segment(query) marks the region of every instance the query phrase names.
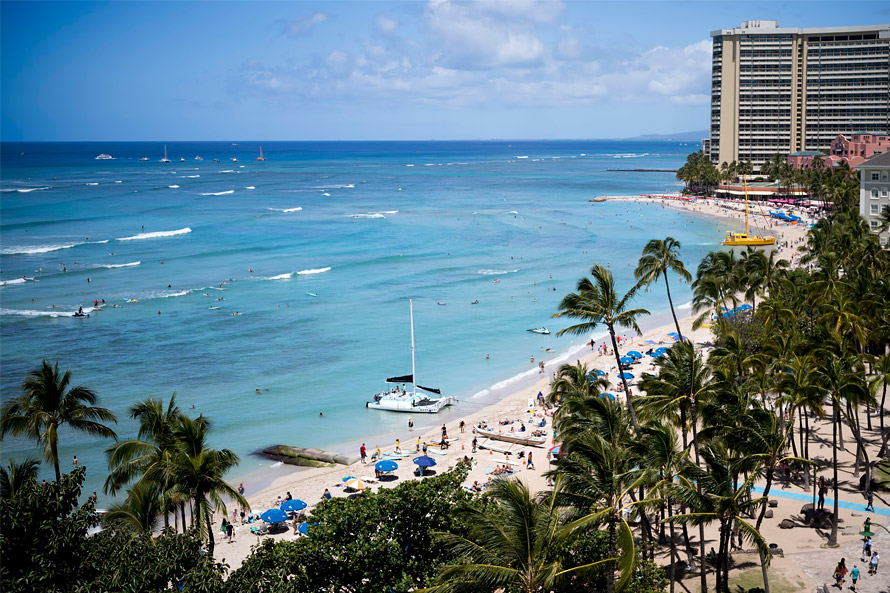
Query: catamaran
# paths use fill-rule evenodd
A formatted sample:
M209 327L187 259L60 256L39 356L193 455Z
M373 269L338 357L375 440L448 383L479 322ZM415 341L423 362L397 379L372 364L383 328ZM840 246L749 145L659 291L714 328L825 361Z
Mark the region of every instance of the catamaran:
M168 157L166 143L164 146L164 158L159 161L159 162L164 163L169 163L171 162L169 158Z
M736 233L728 231L727 236L723 242L723 246L763 246L775 244L775 237L771 236L749 235L748 212L748 203L746 175L743 175L745 194L745 233Z
M424 387L415 383L416 370L413 310L413 300L409 300L411 327L411 343L412 375L390 377L386 379L386 383L396 383L396 387L385 392L375 394L370 402L366 402L366 408L413 413L437 413L442 409L457 402L456 398L451 396L441 397L441 389ZM411 384L411 388L398 388L400 384ZM438 397L433 397L417 391L420 390Z
M264 161L266 160L264 156L263 155L262 147L260 144L260 156L255 160L260 161Z

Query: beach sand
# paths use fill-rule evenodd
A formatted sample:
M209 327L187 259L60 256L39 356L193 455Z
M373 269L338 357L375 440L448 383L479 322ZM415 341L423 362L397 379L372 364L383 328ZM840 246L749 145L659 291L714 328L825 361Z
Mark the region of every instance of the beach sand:
M857 487L858 477L853 475L855 444L848 435L844 447L839 451L840 500L854 504L840 510L839 549L824 549L828 533L801 526L799 511L808 500L796 500L791 496L810 496L799 482L774 482L771 498L777 502L772 518L764 520L761 531L767 542L776 544L784 551L785 558L776 558L770 569L770 578L783 583L782 591L812 591L817 583L830 583L834 565L846 554L848 568L858 557L861 537L858 533L865 518L863 498ZM492 425L502 420L525 420L546 417L548 440L544 447L522 447L501 442L497 445L512 449L511 460L515 462L518 451L534 454L534 469L522 467L514 476L527 483L532 491L546 490L548 486L542 474L550 468L547 455L552 444L550 419L541 408L529 405L540 391L546 395L555 368L547 367L533 385L519 387L499 401L447 423L448 436L454 441L444 454L429 454L437 460L436 470L445 471L466 455L475 461L464 485L487 482L486 469L504 464L505 456L502 452L482 450L471 453L472 427L485 419ZM344 476L374 476L373 463L300 470L276 479L261 491L246 493L252 509L259 512L275 507L276 499L288 493L309 503L310 508L320 501L326 487L334 497L347 496L341 485ZM676 199L621 196L608 199L636 202L649 207L673 208L694 214L732 220L735 228L744 223L744 205L710 199L687 202ZM752 224L776 236L778 250L795 264L800 261L796 247L804 243L811 216L799 211L807 224L785 224L760 215L752 216ZM217 529L217 557L235 570L260 540L246 525L237 527L234 543L226 543ZM638 337L625 330L621 353L634 349L643 352L652 346L644 341L673 343L667 334L675 330L673 323L651 328ZM751 578L753 587L760 585L759 556L749 550L736 553L731 578ZM812 455L825 460L831 459L831 424L826 420L813 423ZM616 379L614 355L603 356L593 349L584 349L567 362L581 361L591 369L609 370L614 388ZM422 442L439 442L441 435L440 427L424 433L407 430L408 414L404 414L406 429L399 435L403 452L413 453L418 436ZM371 490L395 486L408 479L415 479L412 455L399 462L394 481L370 483ZM692 330L692 315L680 320L682 333L707 354L710 329ZM655 371L650 358L645 356L635 368L631 389L634 396L640 396L635 384L641 373ZM866 593L877 593L886 581L864 575L857 590ZM678 590L697 591L699 582L697 570L684 574ZM367 442L369 459L378 445L385 452L393 452L395 441L385 443ZM713 526L705 530L706 548L717 547L717 528ZM886 555L890 535L883 533L875 536L875 547ZM285 532L263 537L281 540L294 537L290 528ZM890 516L870 514L873 522L888 525ZM797 524L794 529L779 529L779 522L789 518ZM661 546L657 559L667 563L667 546ZM874 431L863 431L871 442L877 442L879 435ZM877 507L890 506L890 501L875 497ZM690 531L697 551L697 530ZM461 419L466 424L465 432L461 433L458 426ZM828 465L822 462L821 470L828 477ZM686 262L693 269L697 262Z

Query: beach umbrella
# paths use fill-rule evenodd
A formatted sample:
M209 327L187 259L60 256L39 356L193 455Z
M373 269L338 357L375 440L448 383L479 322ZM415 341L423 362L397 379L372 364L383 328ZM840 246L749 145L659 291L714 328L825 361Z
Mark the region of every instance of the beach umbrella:
M659 358L665 355L665 352L656 351L651 354L651 357L655 358Z
M356 490L363 490L367 487L365 483L361 480L357 478L353 478L345 482L346 488L350 488Z
M620 364L632 364L634 361L634 359L628 356L624 356L619 359Z
M342 478L342 482L347 482L347 481L355 479L355 477L353 476L347 476Z
M549 453L555 456L562 454L561 451L561 445L556 445L549 450Z
M420 456L413 459L413 462L422 468L436 466L436 461L432 458L428 456Z
M613 394L606 392L600 395L601 398L607 396L613 401L615 401L615 397Z
M308 530L309 524L305 522L299 525L298 528L299 533L303 534L304 535L308 535Z
M299 499L285 500L279 508L284 511L299 511L304 509L309 505L305 502Z
M745 303L736 308L736 311L746 311L752 309L752 305Z
M643 358L641 357L643 356L640 352L632 350L632 351L627 352L626 355L635 359Z
M651 345L657 345L658 343L656 341L652 340L645 340L644 343Z
M628 379L629 380L634 378L634 375L630 373L626 372L622 372L620 376L624 379Z
M668 350L668 348L663 346L658 348L654 351L657 353L666 353Z
M666 335L675 339L679 339L680 337L680 335L676 332L670 332Z
M269 509L261 514L260 518L265 522L274 524L286 522L288 518L288 516L286 512L280 509Z
M388 460L383 460L375 464L375 469L381 472L390 472L394 471L398 469L398 465L394 461Z
M594 371L590 371L589 375L592 374L594 374L599 377L605 376L606 374L603 370L597 369Z

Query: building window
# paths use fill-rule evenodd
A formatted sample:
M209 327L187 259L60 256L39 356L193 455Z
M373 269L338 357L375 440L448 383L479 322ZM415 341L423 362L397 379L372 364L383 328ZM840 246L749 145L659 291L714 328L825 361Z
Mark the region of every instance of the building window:
M870 207L870 214L873 216L877 216L879 213L880 205L878 204L871 204Z
M878 228L880 223L879 222L878 220L870 220L870 225L872 229L876 229Z
M880 174L877 172L872 172L871 175L871 180L874 181L878 181L880 178Z
M879 195L879 192L877 188L873 188L871 191L871 198L874 199L878 199Z

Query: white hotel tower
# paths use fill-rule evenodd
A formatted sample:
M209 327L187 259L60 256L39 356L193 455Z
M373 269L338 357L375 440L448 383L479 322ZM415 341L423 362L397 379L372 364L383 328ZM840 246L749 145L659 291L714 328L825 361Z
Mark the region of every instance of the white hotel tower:
M890 25L825 28L780 28L777 21L744 21L741 27L710 32L713 40L710 140L710 157L714 164L751 159L757 166L777 153L784 155L805 150L828 150L830 143L837 135L857 132L890 133Z

